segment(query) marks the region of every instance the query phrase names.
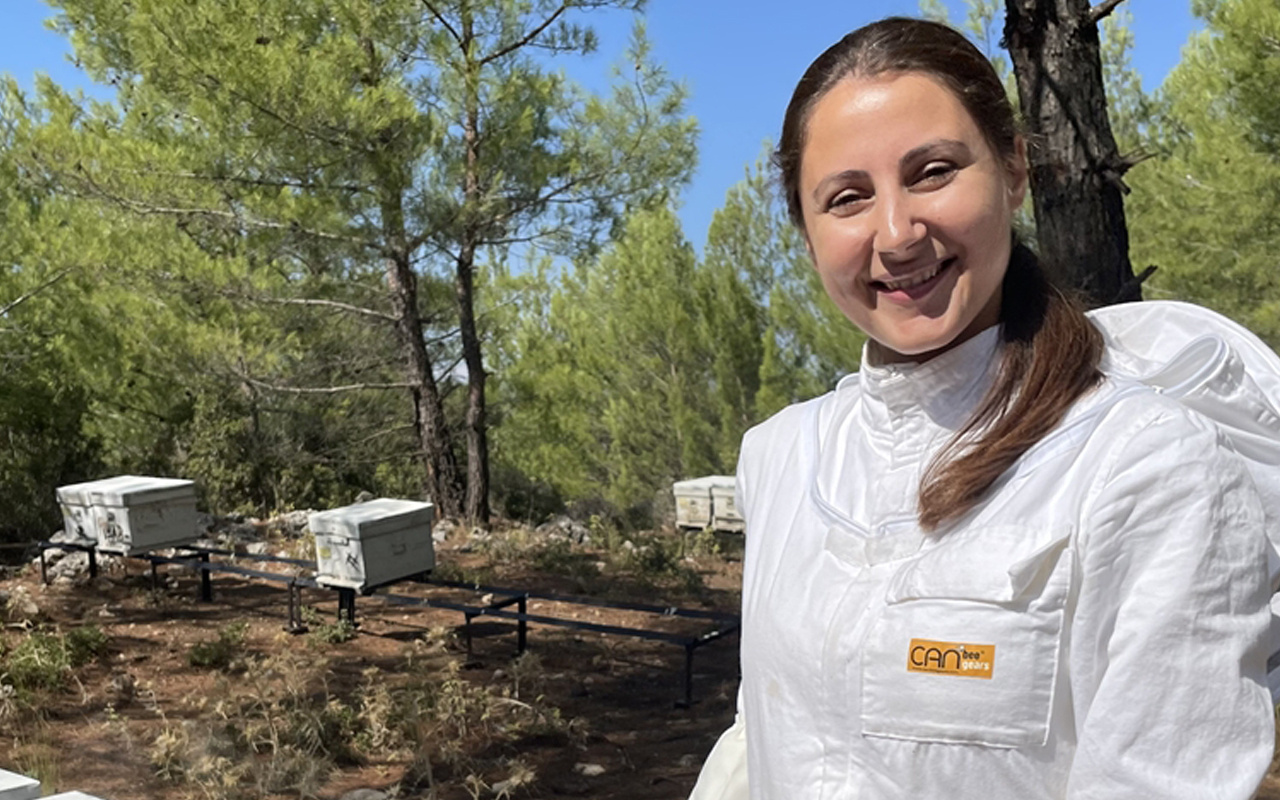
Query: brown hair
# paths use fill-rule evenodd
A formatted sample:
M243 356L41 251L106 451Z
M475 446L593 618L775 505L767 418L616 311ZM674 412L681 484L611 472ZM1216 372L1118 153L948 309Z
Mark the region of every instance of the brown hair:
M1035 254L1015 238L1002 287L1000 317L1003 352L994 383L965 425L936 456L923 476L919 492L919 516L922 527L930 531L972 509L996 480L1029 448L1057 426L1073 403L1099 383L1102 338L1076 303L1050 284ZM791 220L803 231L804 225L799 195L800 166L811 108L834 84L847 77L912 72L922 73L939 82L959 99L995 153L1009 162L1018 157L1018 125L1003 86L987 58L959 32L936 22L896 17L875 22L850 33L819 56L804 73L788 105L778 148L774 155Z

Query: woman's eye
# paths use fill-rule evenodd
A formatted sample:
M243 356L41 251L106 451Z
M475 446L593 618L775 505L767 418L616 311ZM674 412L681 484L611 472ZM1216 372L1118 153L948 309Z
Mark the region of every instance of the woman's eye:
M956 173L958 167L948 162L933 162L925 166L916 182L919 185L929 188L942 185L949 181Z
M851 191L842 191L833 197L828 203L828 208L833 209L842 208L847 209L855 206L866 199L866 195L859 192Z

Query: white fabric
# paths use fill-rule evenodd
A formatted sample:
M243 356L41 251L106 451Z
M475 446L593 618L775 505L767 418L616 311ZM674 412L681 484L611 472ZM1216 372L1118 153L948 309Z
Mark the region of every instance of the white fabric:
M746 434L736 482L748 530L743 592L742 683L739 721L719 742L693 794L697 800L886 799L932 796L1002 800L1137 798L1246 800L1268 767L1274 742L1271 706L1263 682L1268 643L1266 512L1247 466L1217 423L1135 380L1178 365L1140 347L1124 348L1110 320L1099 320L1108 337L1108 379L998 481L980 506L932 536L915 524L916 486L930 458L964 420L987 387L998 343L994 328L922 366L865 367L823 398L790 407ZM990 679L907 671L912 650L921 640L993 648Z

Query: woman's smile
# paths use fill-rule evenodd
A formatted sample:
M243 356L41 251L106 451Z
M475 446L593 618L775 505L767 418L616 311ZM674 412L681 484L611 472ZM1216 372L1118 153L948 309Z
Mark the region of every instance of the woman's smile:
M886 300L904 304L918 301L936 288L949 273L950 268L956 263L956 258L946 258L942 260L905 274L871 281L872 287L883 295Z

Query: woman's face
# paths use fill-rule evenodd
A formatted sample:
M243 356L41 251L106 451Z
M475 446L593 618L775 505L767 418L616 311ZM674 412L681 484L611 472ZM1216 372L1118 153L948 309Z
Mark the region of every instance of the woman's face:
M992 150L978 126L955 95L923 73L894 73L871 78L849 77L834 85L811 109L801 161L799 193L809 251L829 296L850 320L881 346L886 361L921 361L938 354L999 321L1000 287L1010 255L1012 215L1022 202L1027 181L1022 141L1012 164Z

